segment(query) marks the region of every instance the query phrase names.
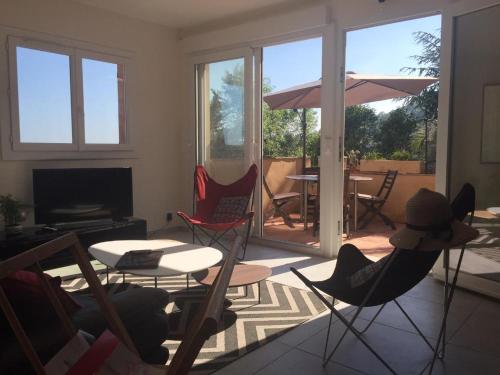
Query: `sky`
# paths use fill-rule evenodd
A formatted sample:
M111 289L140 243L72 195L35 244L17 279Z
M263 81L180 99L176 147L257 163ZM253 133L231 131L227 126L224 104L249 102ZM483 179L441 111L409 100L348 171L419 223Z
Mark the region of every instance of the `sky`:
M17 47L20 130L21 142L52 142L71 143L71 104L69 56L53 53ZM433 16L347 32L346 71L353 71L357 73L402 75L401 68L416 65L411 56L420 54L423 48L415 42L413 32L424 31L439 34L441 16ZM118 101L116 64L83 59L82 63L86 141L90 143L118 143ZM274 91L316 80L321 78L322 53L321 37L263 48L263 76L269 79ZM243 58L210 64L210 87L216 90L221 88L222 78L226 71L232 71L235 65L243 62ZM370 104L378 112L387 112L401 105L401 101L389 100Z
M357 73L376 74L407 75L400 68L416 65L411 56L420 54L422 50L421 46L415 43L413 33L419 31L425 31L437 34L441 26L441 15L411 20L347 32L346 43L346 71L353 71ZM307 40L263 48L263 75L270 79L275 91L319 79L321 75L321 38ZM370 104L378 112L387 112L399 106L401 101L388 100Z
M72 122L70 76L70 57L66 55L27 48L16 47L17 61L18 91L19 108L20 138L22 143L72 143ZM81 58L83 89L83 100L85 116L85 142L91 144L119 144L118 92L117 75L117 64Z

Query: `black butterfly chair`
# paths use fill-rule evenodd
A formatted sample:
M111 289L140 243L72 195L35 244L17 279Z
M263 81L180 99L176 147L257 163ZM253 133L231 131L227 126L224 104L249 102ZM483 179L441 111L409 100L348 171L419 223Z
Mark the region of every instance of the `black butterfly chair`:
M370 345L363 336L381 312L388 302L394 302L429 347L437 357L438 347L434 348L396 299L418 284L430 272L443 250L429 251L417 251L395 248L392 253L378 261L374 262L365 257L357 247L351 244L345 244L340 248L335 269L331 277L322 281L311 281L294 268L290 268L331 311L323 356L323 362L325 366L338 348L349 331L353 333L368 350L392 373L396 373L391 367ZM334 314L346 327L339 340L330 354L326 357L332 319ZM470 193L461 192L453 202L454 212L457 218L467 216L466 210L470 208ZM381 306L374 316L362 331L357 330L353 325L364 307ZM333 306L336 299L357 307L353 316L349 321ZM442 328L440 336L444 336L445 325L450 298L454 295L445 293L446 304ZM333 297L333 302L328 301L321 292ZM456 279L451 286L453 292ZM469 187L465 188L468 192Z

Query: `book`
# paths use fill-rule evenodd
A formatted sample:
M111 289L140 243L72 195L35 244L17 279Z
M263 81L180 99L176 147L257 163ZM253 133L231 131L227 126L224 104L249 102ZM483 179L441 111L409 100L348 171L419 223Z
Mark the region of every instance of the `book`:
M115 266L115 269L119 270L124 269L154 269L158 267L161 258L163 254L163 250L132 250L125 253L119 260Z

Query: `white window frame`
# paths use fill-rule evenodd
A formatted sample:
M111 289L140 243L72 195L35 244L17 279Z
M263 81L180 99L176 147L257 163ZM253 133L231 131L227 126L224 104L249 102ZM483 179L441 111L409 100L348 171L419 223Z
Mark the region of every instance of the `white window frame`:
M8 90L10 117L9 124L2 123L2 138L8 142L3 141L2 154L4 160L32 160L55 159L84 159L107 158L126 158L135 157L133 144L132 142L127 90L128 86L128 74L130 62L130 57L108 52L99 46L94 50L86 45L79 45L79 43L63 42L51 38L43 39L33 38L29 36L21 36L7 35ZM19 105L17 74L17 47L21 47L67 55L70 60L70 80L72 131L72 143L21 143L20 138ZM123 65L124 71L125 142L120 144L86 144L84 119L82 61L83 58Z

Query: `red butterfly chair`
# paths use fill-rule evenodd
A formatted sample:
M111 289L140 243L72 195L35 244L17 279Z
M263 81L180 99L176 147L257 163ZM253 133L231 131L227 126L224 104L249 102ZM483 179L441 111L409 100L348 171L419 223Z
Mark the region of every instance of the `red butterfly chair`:
M247 229L245 239L241 246L243 250L243 259L245 255L247 245L254 213L252 210L254 193L258 171L257 167L254 163L242 178L231 184L227 185L220 184L210 177L204 167L200 165L196 166L194 176L194 188L195 214L191 216L181 211L177 212L178 216L183 219L193 234L193 244L196 238L201 244L205 244L195 232L196 228L210 238L208 246L217 243L228 252L230 250L219 241L226 233L233 231L237 234L235 229L247 223Z

